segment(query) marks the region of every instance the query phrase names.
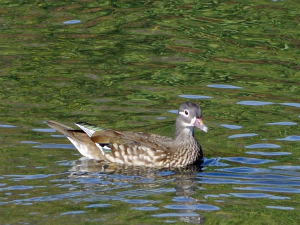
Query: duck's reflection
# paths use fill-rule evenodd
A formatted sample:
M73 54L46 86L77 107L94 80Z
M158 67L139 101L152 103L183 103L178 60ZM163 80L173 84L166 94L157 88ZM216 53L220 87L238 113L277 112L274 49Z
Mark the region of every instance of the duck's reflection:
M169 169L160 169L148 167L132 166L109 164L102 164L98 162L84 158L78 160L73 162L70 170L71 174L71 178L103 176L107 176L115 181L124 180L123 177L132 177L125 182L130 182L137 179L151 179L144 183L145 184L139 183L141 187L145 187L150 188L161 185L160 182L156 182L163 178L167 180L168 183L174 185L175 195L173 199L174 205L163 206L166 208L177 210L169 216L177 216L175 218L188 223L197 224L201 224L204 222L204 218L200 214L198 210L196 214L194 205L199 205L198 200L192 197L198 189L199 184L196 181L196 177L201 175L202 169L202 165L191 165L184 168ZM169 214L165 214L167 219L168 215ZM112 175L116 175L115 177L110 176Z

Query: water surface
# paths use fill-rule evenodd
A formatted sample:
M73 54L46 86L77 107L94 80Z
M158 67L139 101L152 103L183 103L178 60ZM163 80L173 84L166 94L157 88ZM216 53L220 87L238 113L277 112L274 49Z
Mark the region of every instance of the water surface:
M1 224L126 224L169 224L298 224L300 183L299 82L299 2L295 0L287 1L201 1L197 2L183 1L114 2L113 1L40 1L36 4L25 1L0 2L1 15L0 96L0 186ZM202 166L179 169L157 169L99 164L81 157L72 144L62 135L49 128L44 122L50 119L60 121L72 126L74 122L83 121L118 130L140 131L172 136L178 106L185 101L193 101L202 107L204 121L209 128L209 133L195 131L195 136L203 147L205 158Z

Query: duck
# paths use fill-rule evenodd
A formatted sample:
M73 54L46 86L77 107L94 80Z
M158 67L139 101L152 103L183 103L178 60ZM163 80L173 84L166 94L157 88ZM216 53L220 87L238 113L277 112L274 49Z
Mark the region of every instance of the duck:
M201 146L194 137L194 127L208 133L208 128L204 123L202 119L202 112L200 106L192 102L185 102L180 105L175 123L175 127L174 138L141 132L123 131L116 131L111 129L107 129L95 126L88 123L82 122L75 123L81 130L76 130L69 126L52 120L46 121L49 126L65 135L81 154L85 157L99 161L104 161L110 163L138 166L165 168L178 168L196 164L202 161L203 153ZM110 147L110 152L104 151L106 145Z

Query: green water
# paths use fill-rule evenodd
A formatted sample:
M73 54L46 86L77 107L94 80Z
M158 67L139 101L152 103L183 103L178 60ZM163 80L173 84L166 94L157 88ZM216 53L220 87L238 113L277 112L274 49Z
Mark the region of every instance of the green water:
M96 1L25 1L0 1L0 220L0 224L163 224L171 223L178 224L198 223L211 224L299 224L300 135L299 131L300 113L300 76L299 1L256 1ZM112 129L150 132L172 137L175 115L168 111L177 109L183 101L193 101L201 106L204 120L209 129L208 133L196 131L195 135L201 144L207 161L202 171L148 171L143 168L113 168L103 172L101 166L87 160L79 160L80 156L67 139L50 130L44 122L51 119L71 125L78 121L85 121Z

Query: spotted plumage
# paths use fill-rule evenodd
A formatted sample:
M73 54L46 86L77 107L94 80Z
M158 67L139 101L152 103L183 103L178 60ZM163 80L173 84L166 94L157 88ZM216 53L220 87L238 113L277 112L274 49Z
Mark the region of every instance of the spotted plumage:
M140 132L117 131L95 127L86 123L75 123L82 130L75 130L63 124L53 121L47 121L48 125L66 135L82 155L92 159L111 162L121 164L141 166L160 167L182 167L193 164L202 159L203 155L201 145L194 139L194 126L206 132L209 129L203 124L201 109L196 103L186 102L179 107L177 118L176 119L174 140L173 138ZM104 152L103 145L109 145L112 152Z

